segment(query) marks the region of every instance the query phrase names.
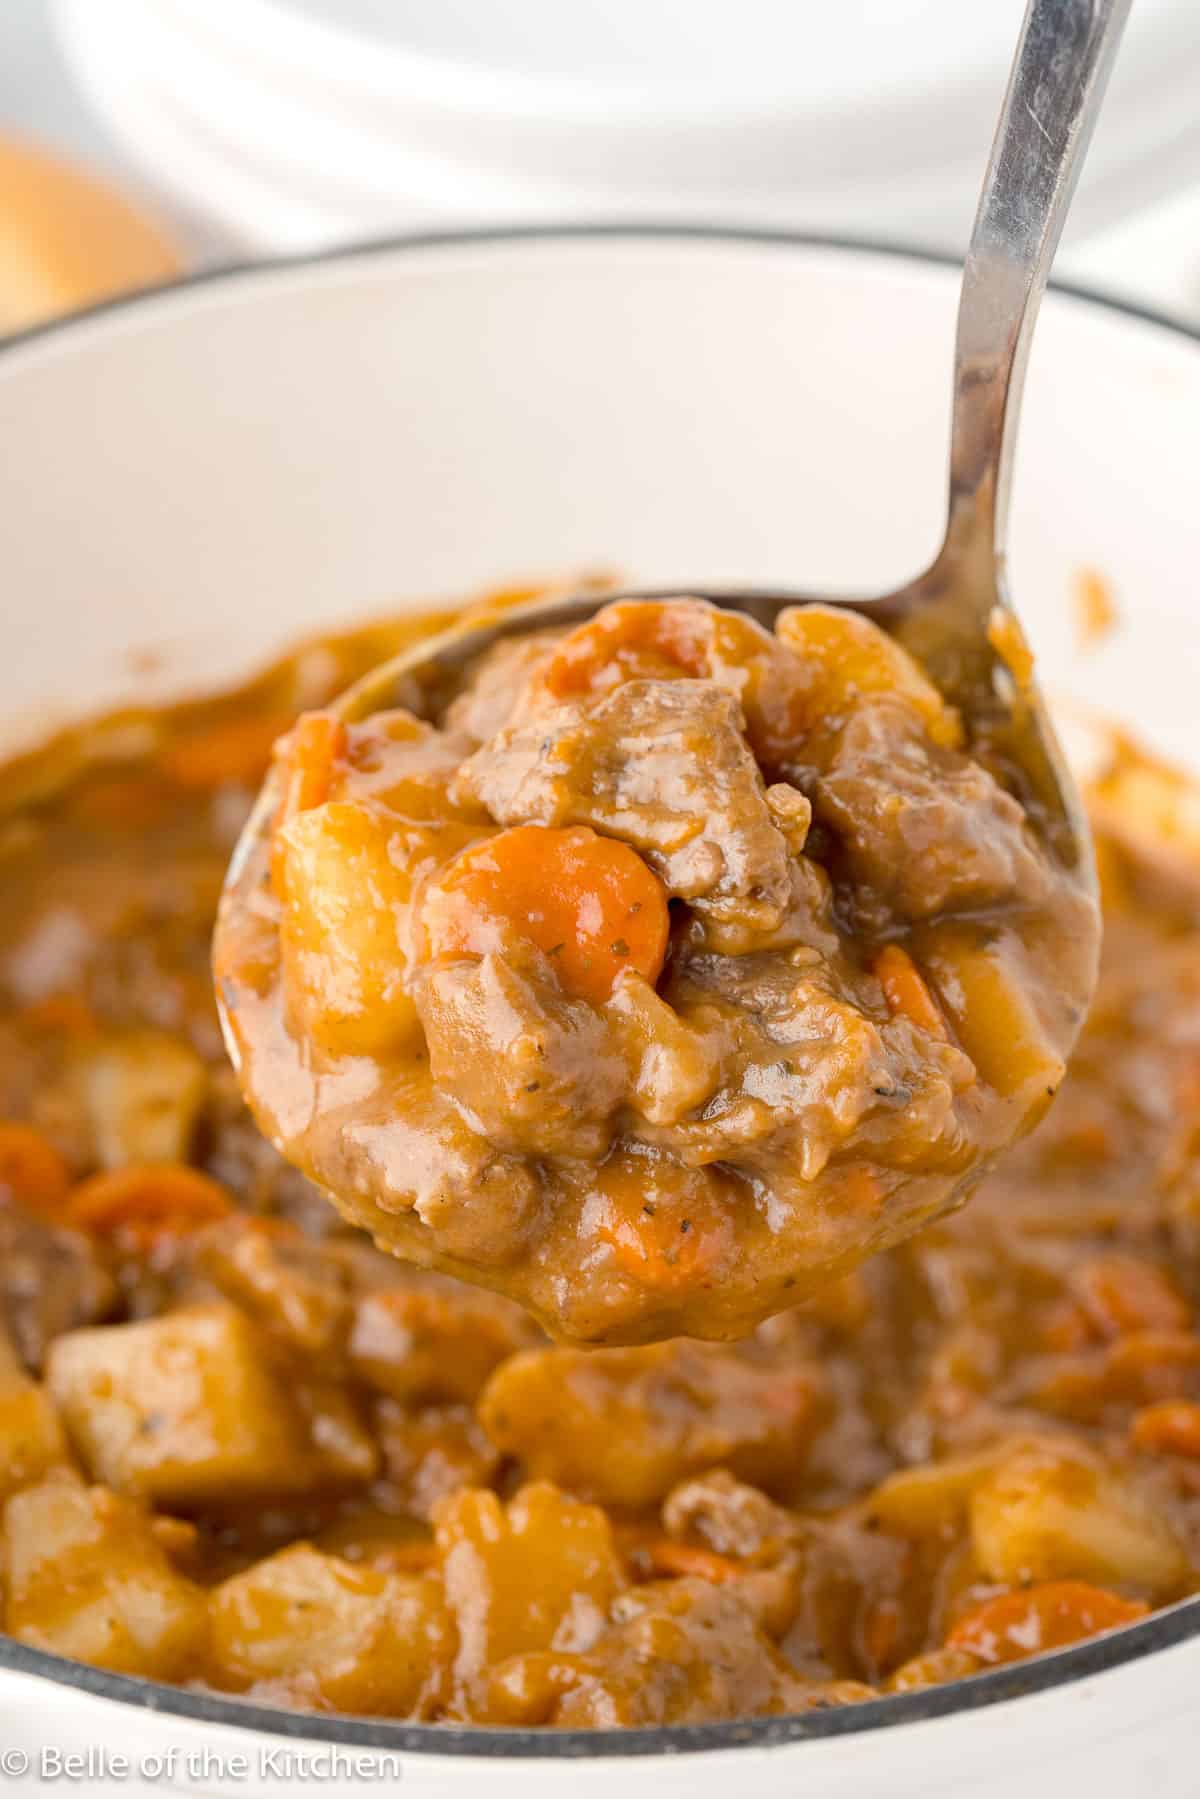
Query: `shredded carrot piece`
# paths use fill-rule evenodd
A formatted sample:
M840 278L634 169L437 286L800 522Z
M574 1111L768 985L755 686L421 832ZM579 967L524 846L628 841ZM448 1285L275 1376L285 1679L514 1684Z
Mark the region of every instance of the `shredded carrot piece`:
M436 1547L432 1541L419 1540L405 1543L390 1543L379 1548L369 1547L364 1559L374 1567L384 1571L405 1572L422 1572L431 1567L436 1560Z
M200 1542L198 1527L191 1521L167 1515L160 1514L150 1518L150 1528L161 1548L174 1560L190 1561L196 1555Z
M670 1577L695 1577L722 1584L744 1572L735 1561L701 1546L686 1544L667 1537L657 1537L640 1546L643 1555L654 1573Z
M885 1197L882 1184L876 1171L862 1164L854 1164L845 1169L837 1190L835 1203L839 1211L852 1215L872 1216L878 1213Z
M42 1134L31 1126L14 1122L0 1122L0 1191L24 1209L53 1221L61 1221L70 1185L70 1174L64 1159Z
M679 1190L660 1191L646 1165L637 1156L614 1156L596 1172L596 1197L589 1209L593 1235L611 1251L615 1263L644 1287L668 1290L693 1286L714 1272L733 1238L730 1210L703 1180L685 1181Z
M1046 1313L1040 1332L1042 1346L1052 1353L1065 1354L1074 1353L1096 1343L1096 1335L1089 1316L1082 1306L1072 1299L1064 1299L1055 1303Z
M1184 1331L1191 1325L1191 1309L1165 1273L1153 1263L1133 1255L1113 1254L1095 1258L1081 1266L1072 1283L1093 1322L1107 1336L1119 1336L1138 1331Z
M199 1171L180 1164L140 1164L95 1174L74 1187L67 1201L67 1218L74 1226L94 1233L125 1238L134 1247L145 1252L164 1237L179 1236L229 1215L235 1208L227 1189Z
M618 1263L644 1285L665 1289L691 1286L716 1264L730 1237L721 1220L710 1223L692 1217L682 1218L673 1209L669 1212L618 1214L601 1219L596 1234L610 1246Z
M1131 1429L1132 1440L1136 1446L1193 1458L1200 1458L1200 1404L1182 1399L1165 1399L1143 1407L1134 1416Z
M888 944L881 950L874 964L874 972L881 985L888 1008L892 1015L905 1017L915 1026L930 1035L946 1040L948 1035L944 1017L929 987L907 951L895 944Z
M1080 1641L1143 1617L1149 1610L1147 1605L1082 1581L1048 1581L991 1598L964 1614L948 1634L945 1647L966 1649L988 1663L1009 1662Z
M229 783L252 787L259 785L269 767L275 742L288 729L291 721L286 715L229 719L183 738L165 748L159 762L164 774L179 786L198 791L211 791Z

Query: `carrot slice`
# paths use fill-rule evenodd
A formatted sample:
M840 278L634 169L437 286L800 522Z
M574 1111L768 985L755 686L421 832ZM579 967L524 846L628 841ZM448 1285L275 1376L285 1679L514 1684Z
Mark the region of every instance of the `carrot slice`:
M69 1223L93 1233L127 1238L135 1248L146 1250L165 1237L182 1235L229 1215L236 1208L226 1188L199 1171L180 1164L138 1164L96 1174L81 1182L69 1195L66 1210Z
M540 677L549 692L559 698L616 687L627 679L658 676L695 677L710 673L713 615L705 608L686 603L624 601L613 603L562 640Z
M623 971L632 969L654 983L662 969L670 924L664 887L633 849L583 827L557 829L524 824L502 832L464 849L426 893L421 916L432 959L501 953L514 934L531 942L550 959L563 992L597 1005L607 1000Z
M61 1220L70 1184L70 1174L64 1159L42 1134L31 1126L14 1122L0 1122L0 1191L24 1209L53 1221Z
M560 699L586 694L605 694L631 679L710 678L735 690L741 704L751 742L759 759L774 767L792 753L813 721L814 677L804 661L748 616L686 599L665 602L637 601L614 602L562 640L540 674L539 684L550 697Z
M930 1035L947 1040L947 1029L945 1020L929 987L909 954L897 944L888 944L881 950L874 963L874 972L881 985L888 1008L892 1015L906 1017L914 1026Z
M164 750L159 762L164 774L179 786L196 791L211 791L227 784L258 786L269 767L275 741L288 730L291 723L289 716L270 715L229 719L182 738Z
M1139 1447L1200 1459L1200 1404L1182 1399L1166 1399L1145 1406L1136 1413L1132 1421L1131 1434L1134 1444Z
M719 1188L711 1171L689 1173L677 1170L672 1186L658 1180L655 1168L638 1158L617 1156L596 1171L594 1199L589 1200L587 1218L589 1233L609 1248L617 1265L643 1287L665 1291L693 1286L712 1276L731 1243L733 1198L723 1205Z
M734 1560L703 1547L684 1543L665 1537L657 1537L639 1546L640 1552L654 1574L672 1577L696 1577L718 1584L737 1577L743 1571Z
M1009 1662L1080 1641L1144 1617L1150 1608L1143 1602L1131 1600L1086 1582L1066 1580L1045 1582L989 1599L961 1616L946 1638L946 1647L968 1650L990 1664Z

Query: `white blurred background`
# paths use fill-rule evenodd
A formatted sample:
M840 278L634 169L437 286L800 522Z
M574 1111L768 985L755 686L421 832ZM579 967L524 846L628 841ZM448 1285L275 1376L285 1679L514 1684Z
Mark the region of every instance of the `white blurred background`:
M962 247L1024 0L0 0L0 132L25 132L119 181L164 220L188 266L296 251L391 232L537 220L642 218L755 223L956 248ZM1196 0L1137 0L1058 273L1200 322L1200 3Z

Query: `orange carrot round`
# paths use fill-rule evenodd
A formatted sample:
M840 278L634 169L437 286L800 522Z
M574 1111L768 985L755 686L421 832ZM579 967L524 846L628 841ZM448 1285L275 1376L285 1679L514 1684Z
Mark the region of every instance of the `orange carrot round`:
M177 1163L135 1165L94 1174L75 1187L69 1196L66 1209L68 1221L78 1228L103 1235L126 1236L139 1248L146 1248L162 1238L181 1235L229 1215L235 1207L225 1187L199 1171Z
M989 1664L1007 1662L1072 1644L1146 1616L1149 1606L1082 1581L1064 1580L1044 1582L989 1599L962 1615L947 1636L946 1647L967 1650Z
M623 971L632 969L653 983L661 971L667 947L669 919L665 888L633 849L583 827L557 829L524 824L501 832L463 850L426 894L421 914L430 957L435 959L501 952L514 934L535 944L551 962L563 992L597 1005L607 1000Z
M540 685L552 699L607 693L631 679L706 678L720 680L738 694L755 754L768 765L776 765L792 753L813 721L813 676L802 659L746 615L685 600L614 602L562 640L540 674Z
M596 1171L594 1197L588 1202L588 1233L608 1248L617 1266L643 1287L667 1290L693 1286L715 1270L728 1249L732 1236L731 1212L712 1191L711 1174L689 1175L675 1171L676 1188L656 1180L654 1166L639 1158L616 1156Z
M542 679L549 692L559 697L612 688L631 678L697 676L709 673L712 617L702 609L672 603L627 601L614 603L563 639L543 671Z
M62 1217L70 1182L70 1174L64 1159L40 1132L28 1125L14 1122L0 1122L0 1192L25 1209L52 1220Z

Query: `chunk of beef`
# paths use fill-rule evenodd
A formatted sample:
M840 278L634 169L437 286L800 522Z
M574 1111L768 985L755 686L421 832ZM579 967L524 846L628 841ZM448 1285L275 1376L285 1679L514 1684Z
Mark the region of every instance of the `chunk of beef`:
M497 1147L517 1154L595 1157L609 1140L613 1115L629 1083L625 1062L614 1050L604 1020L592 1006L555 994L550 978L539 982L493 954L474 961L432 967L420 983L416 998L435 1084L461 1107L468 1122Z
M973 1079L973 1066L958 1048L917 1033L907 1021L875 1021L840 990L833 971L813 956L788 961L776 955L696 958L668 984L664 997L686 1018L697 1005L717 1009L736 1048L730 1060L738 1075L698 1112L654 1131L655 1140L693 1166L727 1158L745 1166L759 1166L762 1151L774 1165L780 1192L791 1191L789 1178L812 1182L839 1148L877 1117L894 1139L898 1119L911 1120L912 1141L954 1153L962 1130L954 1114L954 1096Z
M837 836L855 881L868 886L904 917L923 921L944 912L985 907L1014 899L1033 903L1045 898L1050 876L1019 804L983 767L954 750L936 747L904 705L880 698L856 712L844 728L827 768L816 778L812 795L815 818Z
M737 697L711 681L632 680L595 705L566 704L502 731L468 761L456 781L456 794L481 802L500 823L584 824L636 847L661 877L671 894L721 918L751 918L759 929L774 930L782 922L792 897L788 838L779 825L746 738ZM792 836L802 841L807 819L801 805L779 809Z
M815 1684L800 1678L770 1641L737 1591L694 1578L642 1587L619 1597L613 1606L615 1624L588 1653L550 1657L521 1656L499 1666L491 1681L491 1715L511 1723L544 1723L563 1728L594 1728L662 1725L764 1715L869 1698L869 1690L853 1682Z
M0 1310L15 1348L28 1368L39 1371L50 1343L61 1334L105 1318L115 1306L115 1284L89 1237L79 1232L46 1224L14 1206L0 1208Z
M483 654L475 664L470 682L447 708L442 723L445 730L464 734L478 742L485 742L507 725L531 677L538 672L561 637L561 633L548 631L500 641Z

